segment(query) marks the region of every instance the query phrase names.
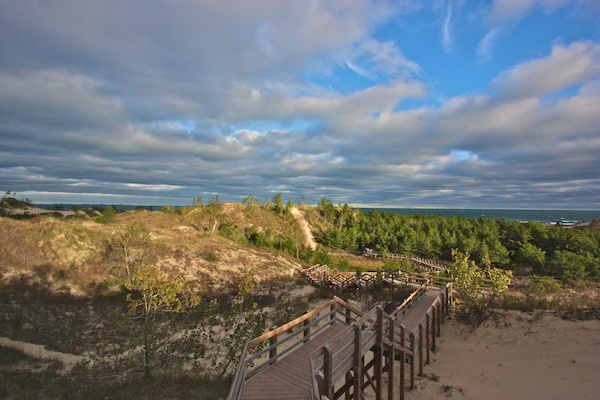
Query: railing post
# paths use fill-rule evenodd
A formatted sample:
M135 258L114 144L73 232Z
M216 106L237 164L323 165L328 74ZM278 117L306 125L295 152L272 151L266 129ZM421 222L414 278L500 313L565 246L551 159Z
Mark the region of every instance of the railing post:
M333 322L336 318L336 303L333 303L330 307L331 311L330 322L330 324L333 324Z
M432 338L432 350L435 351L436 349L436 338L437 334L436 323L436 318L437 312L436 305L434 302L432 309L432 330L431 334Z
M443 291L440 295L441 297L440 308L440 313L441 323L443 324L445 323L446 307L446 296L444 292Z
M346 309L346 313L345 311L346 317L346 324L350 324L352 320L351 315L351 310L347 308Z
M426 335L426 362L424 363L429 364L430 362L430 341L429 337L430 333L430 319L429 312L427 312L426 315L426 331L425 329Z
M389 330L389 334L390 348L388 352L388 400L393 400L394 386L394 368L396 352L395 343L395 325L394 320L390 315L387 319Z
M273 358L277 356L277 347L275 347L269 351L269 364L272 364L276 362ZM277 341L277 335L274 336L269 339L269 345L272 346L276 345Z
M401 352L400 375L400 400L404 400L405 384L405 366L406 362L405 341L405 329L403 325L401 325L400 333L401 337L400 338Z
M327 343L323 346L324 350L324 394L329 400L333 399L332 380L332 352L330 347Z
M376 359L375 368L376 382L377 380L376 389L376 399L381 400L382 388L383 353L383 309L380 305L377 308L377 341L374 353Z
M418 332L419 338L418 337L419 344L418 342L419 362L419 376L423 376L423 325L421 322L418 327Z
M309 340L310 332L311 328L309 327L310 323L310 318L309 318L305 320L304 321L303 325L305 329L304 330L303 336L304 338L304 343L305 343Z
M354 400L361 400L362 384L362 360L361 353L362 331L361 327L358 323L354 323L354 388Z
M441 324L443 321L443 311L441 308L441 300L440 302L438 298L437 321L437 337L440 337L441 335Z
M410 339L412 355L411 360L411 389L414 389L415 385L415 356L416 351L415 346L415 337L413 332L411 332L410 335Z

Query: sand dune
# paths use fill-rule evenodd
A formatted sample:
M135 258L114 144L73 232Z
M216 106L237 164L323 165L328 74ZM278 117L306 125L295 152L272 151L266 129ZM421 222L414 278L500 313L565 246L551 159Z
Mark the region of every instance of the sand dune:
M450 397L472 399L600 399L600 321L568 321L551 312L526 313L513 311L500 311L496 319L487 321L474 330L454 320L448 321L442 328L442 334L431 364L425 367L426 376L417 380L416 389L407 395L407 399L430 399Z

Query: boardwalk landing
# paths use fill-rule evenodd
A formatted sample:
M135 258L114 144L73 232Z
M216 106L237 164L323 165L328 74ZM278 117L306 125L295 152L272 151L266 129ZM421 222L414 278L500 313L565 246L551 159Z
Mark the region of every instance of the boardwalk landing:
M376 398L381 398L383 383L382 374L386 372L391 383L399 368L401 379L400 388L393 389L393 383L388 385L387 392L390 400L396 392L400 399L404 399L404 370L406 364L395 360L406 360L410 368L410 386L414 388L415 358L418 357L419 374L422 375L424 351L429 362L430 336L434 348L436 333L439 337L439 325L447 308L444 292L437 288L427 288L424 284L391 315L385 314L382 309L374 309L365 314L337 298L313 311L248 343L245 348L228 399L278 399L285 400L318 398L324 394L331 400L342 396L359 399L365 388L371 387L376 392ZM252 346L268 343L270 345L255 356L246 355ZM324 354L329 354L329 362L325 361ZM388 340L389 335L397 338ZM320 361L313 365L319 356ZM357 336L353 337L352 328ZM285 341L287 349L282 346ZM270 356L265 360L267 352Z
M340 333L348 326L338 322L328 328L323 332L301 346L289 355L280 361L272 365L265 370L246 382L241 398L246 400L283 399L289 400L296 399L311 399L312 381L310 363L310 354Z

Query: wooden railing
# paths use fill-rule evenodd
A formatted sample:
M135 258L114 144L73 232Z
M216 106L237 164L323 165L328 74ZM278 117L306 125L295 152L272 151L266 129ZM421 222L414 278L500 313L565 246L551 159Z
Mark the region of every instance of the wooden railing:
M393 273L384 270L379 277L377 272L365 272L361 274L346 272L341 272L336 269L332 269L325 265L318 264L307 269L297 271L313 285L321 287L329 287L335 290L342 291L358 289L368 291L380 284L385 279L400 280L399 274L392 275Z
M410 255L389 253L382 256L374 250L369 248L365 248L363 252L363 256L373 258L387 258L404 260L408 260L412 262L416 266L422 269L428 270L432 272L440 272L447 271L449 268L445 265L436 261L415 256Z
M337 399L344 395L348 398L353 394L362 393L364 389L370 386L377 393L376 397L380 399L383 383L382 376L385 370L388 374L388 398L393 398L395 382L393 376L395 371L394 362L400 359L400 395L402 399L405 383L405 363L407 359L411 368L412 384L414 388L414 363L410 362L414 357L414 352L409 346L415 344L405 341L405 327L399 324L379 306L368 313L326 344L312 353L310 361L313 383L312 399ZM371 350L375 355L365 364L365 356ZM343 385L338 384L345 378Z
M348 324L363 316L363 312L350 305L338 297L334 297L332 300L294 320L260 336L246 343L242 351L241 357L235 372L227 399L231 400L240 398L244 385L247 380L299 346L338 321ZM253 354L252 349L265 347Z
M411 331L397 321L421 299L427 290L425 284L401 304L392 314L388 314L379 306L365 314L342 332L311 354L312 399L336 400L343 395L349 399L354 394L362 391L370 385L380 399L383 385L382 374L385 370L388 374L388 398L394 398L394 360L400 360L400 372L399 398L404 400L405 380L405 363L410 365L410 387L415 388L415 356L418 356L419 375L423 377L423 363L430 363L430 350L435 350L436 339L440 334L440 324L445 322L445 315L448 311L445 291L441 290L416 326ZM364 357L370 350L375 354L367 364ZM339 383L345 378L344 384Z

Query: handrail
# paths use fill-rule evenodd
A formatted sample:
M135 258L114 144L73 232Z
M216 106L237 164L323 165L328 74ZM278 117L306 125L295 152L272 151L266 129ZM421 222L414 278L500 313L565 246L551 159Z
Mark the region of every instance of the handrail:
M401 332L405 330L404 326L397 321L392 315L386 313L380 305L364 315L351 326L346 328L333 338L311 353L310 361L312 388L311 399L320 399L327 394L327 385L333 385L351 369L356 366L352 366L352 360L356 360L358 354L361 358L376 345L383 346L394 354L401 352L411 357L414 355L414 349L408 349L406 341L395 336L393 343L388 338L390 329L400 329ZM335 351L337 344L348 336L352 336L345 344ZM340 360L335 360L351 347L353 351ZM325 393L321 393L319 386L319 378L323 380ZM319 363L317 359L323 357L323 362ZM361 332L357 337L357 330ZM355 353L358 348L360 353ZM324 360L328 357L329 361Z
M414 292L400 305L393 311L391 315L396 319L399 313L405 314L403 311L409 308L425 293L427 289L427 285L422 285L418 290Z
M389 253L382 256L374 250L369 248L365 248L363 252L363 256L368 257L378 258L383 257L395 259L408 260L414 264L418 264L426 269L438 271L438 272L445 271L449 269L447 266L436 261L415 256L402 254Z
M336 296L333 299L295 319L264 334L247 342L244 346L240 359L236 369L227 399L230 400L239 399L243 390L245 380L256 373L265 366L274 362L279 358L291 351L304 342L338 320L336 315L341 314L345 321L349 319L354 320L351 316L352 312L360 318L365 314L361 311ZM268 347L253 355L248 358L248 353L251 348L267 341L271 341ZM277 347L292 340L294 337L298 337L300 334L304 334L302 338L297 338L298 342L286 349L277 355ZM249 364L263 356L269 352L269 359L254 367L249 371L245 371ZM300 325L304 328L291 333L286 337L279 341L276 337ZM327 319L329 317L329 321L315 331L311 331L311 327ZM330 308L329 312L321 316L315 321L309 322L312 317L319 315L328 308ZM336 305L347 311L344 313L337 309Z

